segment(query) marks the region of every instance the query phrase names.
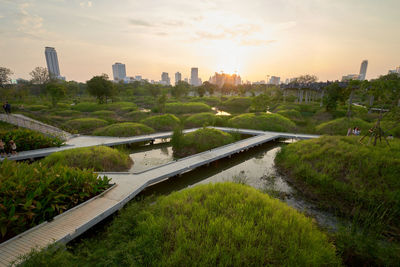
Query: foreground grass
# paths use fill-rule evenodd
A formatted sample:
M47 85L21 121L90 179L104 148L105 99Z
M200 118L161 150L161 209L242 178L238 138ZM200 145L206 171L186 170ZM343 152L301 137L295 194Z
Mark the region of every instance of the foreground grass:
M248 186L230 183L202 185L174 193L168 196L157 198L155 202L147 201L131 203L112 223L105 233L85 241L71 252L55 248L39 253L33 253L23 265L28 266L175 266L216 266L245 266L249 265L260 266L268 265L285 266L336 266L341 263L336 256L334 246L328 242L327 237L317 229L310 219L279 201Z
M154 132L154 129L151 128L145 125L140 123L135 123L127 122L125 123L118 123L107 126L103 128L98 129L93 132L94 135L101 136L107 136L124 137L128 137L132 136L149 134Z
M394 262L400 262L400 228L400 140L391 140L391 149L384 143L378 143L377 147L358 144L359 137L324 136L318 139L303 141L286 146L277 154L276 161L278 168L287 173L296 186L310 199L315 200L320 206L333 212L351 219L352 224L337 235L337 241L343 255L344 261L352 264L373 265L390 265ZM386 239L389 243L381 242Z
M133 163L131 158L126 154L118 150L109 147L101 146L96 146L94 147L89 147L72 149L54 153L42 160L43 165L50 166L61 165L83 169L92 169L95 171L103 172L112 171L125 171L129 170Z

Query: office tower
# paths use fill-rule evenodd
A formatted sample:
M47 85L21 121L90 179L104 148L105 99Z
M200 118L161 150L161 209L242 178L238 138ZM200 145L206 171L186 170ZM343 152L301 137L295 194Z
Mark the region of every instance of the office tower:
M180 72L176 72L175 75L175 85L180 81L182 80L181 73Z
M140 81L142 80L142 76L140 75L136 75L135 78L135 80Z
M161 84L166 85L170 85L170 79L168 73L164 72L163 72L161 76Z
M368 60L363 60L361 64L359 78L360 81L365 80L366 76L367 69L368 65Z
M190 84L194 86L199 86L200 84L199 85L198 72L198 68L191 68L191 73Z
M55 79L60 79L62 78L60 74L58 59L56 50L52 47L45 47L45 54L47 66L50 78Z
M271 76L269 82L269 84L278 85L280 84L280 77L275 76Z
M124 80L126 76L126 71L125 64L120 63L116 63L112 65L113 75L114 81L117 81Z

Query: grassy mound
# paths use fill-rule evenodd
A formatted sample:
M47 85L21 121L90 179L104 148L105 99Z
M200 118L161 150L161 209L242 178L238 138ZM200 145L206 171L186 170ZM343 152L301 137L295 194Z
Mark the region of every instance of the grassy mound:
M184 114L205 112L209 112L211 111L211 107L203 103L196 102L192 102L186 103L177 102L175 103L167 103L165 109L166 109L166 113L179 114Z
M149 112L137 111L134 111L124 114L124 117L134 122L138 122L150 116L151 113Z
M393 266L389 262L400 262L400 232L398 227L400 223L400 140L391 140L391 149L385 143L378 143L376 147L358 144L359 137L324 136L317 139L298 142L284 147L276 157L276 165L281 171L286 172L292 181L308 198L316 201L320 207L327 209L336 214L352 218L352 224L351 228L339 233L337 241L344 259L352 265L367 266ZM390 243L382 243L383 239L389 239Z
M155 132L154 131L153 129L145 125L138 123L131 123L127 122L129 123L119 123L113 124L103 128L98 129L92 133L95 135L102 136L130 137L129 136L143 135L151 133Z
M59 214L88 199L99 193L108 187L109 181L108 177L100 178L91 171L85 171L59 165L52 167L43 167L39 161L32 164L22 163L5 160L0 165L0 208L1 242Z
M321 134L338 135L346 135L349 128L351 128L358 127L361 131L361 135L365 134L372 126L372 124L368 123L363 120L356 118L350 118L352 119L344 118L341 118L323 123L317 126L316 129L317 133Z
M183 157L195 154L221 146L231 143L235 141L234 137L230 134L217 129L207 128L203 128L189 133L177 138L173 136L172 140L174 155L178 157Z
M292 120L297 120L302 119L302 116L300 112L294 109L290 109L292 110L280 110L276 113Z
M285 266L336 266L341 263L335 255L335 249L324 234L320 232L310 219L279 201L248 186L230 183L203 185L173 193L165 197L159 197L155 202L147 201L132 203L114 220L102 239L96 239L86 242L74 251L75 255L66 250L54 248L40 253L33 253L26 263L30 266L55 265L64 266L79 265L88 266L93 265L106 266L217 266L245 266L249 265L260 266L268 265Z
M218 122L222 120L221 118L212 113L200 113L189 116L185 121L185 127L191 128L194 127L213 126L215 126L217 123Z
M45 110L49 109L49 107L44 105L30 105L26 106L26 108L27 109L31 111L38 111Z
M273 109L274 112L277 112L283 110L297 110L299 113L301 109L299 104L295 104L291 103L292 104L286 103L284 104L280 104Z
M113 111L109 110L100 110L98 111L92 112L91 115L98 117L115 117L116 115L117 114Z
M7 130L0 130L0 139L6 144L5 151L11 151L11 148L9 146L9 141L13 140L17 146L17 151L24 151L44 148L53 147L59 147L65 142L59 138L53 137L48 136L38 132L26 129L20 128L19 129Z
M258 114L250 113L239 115L229 120L229 122L232 127L239 128L260 130L267 131L272 131L287 132L292 130L295 128L295 124L289 119L281 115L277 114L268 114L262 113Z
M168 131L172 130L180 124L180 120L175 116L171 114L166 114L162 115L152 116L141 120L141 124L142 123L156 130L161 131Z
M223 110L228 112L231 113L242 113L247 112L251 105L252 99L248 97L234 97L224 101L221 105Z
M82 112L93 112L98 110L102 110L105 109L105 104L101 105L98 104L93 102L82 102L72 106L70 107L74 110L76 110Z
M108 122L104 120L96 118L80 118L76 119L70 120L66 122L66 126L75 130L76 130L81 133L89 133L98 128L108 125Z
M79 168L82 169L92 169L95 171L103 172L108 171L124 171L129 170L133 162L129 156L118 150L103 146L98 146L94 147L89 147L72 149L54 153L42 160L42 163L47 166L53 166L59 164L66 166Z
M113 102L115 103L111 103L104 105L104 109L105 109L118 112L123 112L121 113L133 111L138 109L137 105L131 102Z
M71 117L83 115L82 114L80 111L74 110L58 110L54 112L54 114L59 116L66 117Z
M220 98L216 97L195 97L190 100L193 102L201 102L206 104L210 106L218 106L221 102Z

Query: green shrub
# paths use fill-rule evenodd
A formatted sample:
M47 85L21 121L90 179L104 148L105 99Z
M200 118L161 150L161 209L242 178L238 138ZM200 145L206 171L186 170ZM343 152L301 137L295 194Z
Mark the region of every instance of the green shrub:
M151 128L145 125L138 123L132 123L129 122L125 123L118 123L107 126L103 128L98 129L92 133L95 135L100 136L107 136L126 137L140 135L149 134L154 132L155 131Z
M298 104L280 104L274 108L273 111L276 112L283 110L297 110L299 113L301 110L300 105Z
M49 108L48 106L42 105L28 105L30 106L26 106L26 110L27 109L31 111L35 111L48 110Z
M116 102L112 103L109 103L105 105L104 104L104 109L115 111L130 112L138 109L136 104L132 102Z
M234 142L235 140L232 135L223 131L211 128L203 128L190 133L184 134L179 143L175 143L175 140L172 140L174 155L178 157L182 157L198 153L218 147Z
M220 98L216 97L196 97L191 99L192 102L201 102L213 107L218 106L222 103L221 102Z
M81 112L93 112L99 110L104 110L106 105L107 104L102 104L102 105L92 102L82 102L72 106L70 107L74 110L77 110Z
M66 126L73 129L78 131L81 133L89 133L98 128L108 125L108 122L102 119L94 118L78 118L80 119L76 119L70 120L66 122Z
M149 112L137 111L133 111L124 115L124 117L132 121L137 122L141 121L141 120L146 118L150 116L152 114Z
M400 124L399 122L391 121L385 121L387 120L383 121L382 120L381 125L382 129L385 131L385 135L389 135L391 134L392 136L400 138Z
M42 160L43 165L48 166L53 166L57 164L60 164L65 166L74 167L82 169L92 169L95 171L103 172L120 171L128 171L132 164L132 161L129 155L112 148L103 146L96 146L94 147L88 147L72 149L54 153Z
M234 97L224 101L221 105L222 109L230 113L240 113L247 112L251 105L252 101L253 100L249 97Z
M68 117L79 116L83 114L79 111L75 110L58 110L53 113L59 116L66 117Z
M291 131L295 128L295 124L289 119L281 115L277 114L268 114L262 113L258 114L250 113L239 115L229 120L229 122L232 127L239 128L260 130L267 131L273 131L286 132Z
M4 131L0 131L0 138L6 145L6 151L12 149L8 145L9 140L14 140L17 146L17 151L24 151L44 148L53 147L59 147L65 142L59 138L47 136L41 133L26 129L21 128L17 129Z
M10 124L6 122L0 121L0 131L8 131L13 130L18 128L18 127L12 124Z
M231 183L217 183L197 186L151 200L131 203L112 223L102 239L93 237L72 252L61 248L52 247L50 251L32 253L25 264L29 266L51 265L56 266L86 266L95 264L101 266L242 266L263 266L267 265L280 266L340 266L340 261L335 254L335 248L328 240L327 236L318 230L317 226L307 217L281 202L248 186Z
M167 103L165 109L167 114L168 113L177 114L194 113L207 112L211 111L211 107L203 103L193 102L185 103L177 102L175 103Z
M180 124L180 120L175 116L171 114L166 114L162 115L152 116L141 120L141 124L142 123L156 130L163 131L167 131L172 130Z
M91 115L98 117L115 117L116 115L117 114L113 111L109 110L100 110L98 111L92 112Z
M214 126L222 119L212 113L199 113L189 116L185 121L185 126L189 128L196 127L210 126Z
M4 160L0 165L0 208L1 242L57 215L96 195L108 187L109 181L108 177L100 178L90 170L84 171L59 165L50 168L42 166L40 162L31 164L23 163L19 163L12 161Z
M346 135L349 128L351 128L358 127L361 131L361 135L365 133L371 128L372 124L366 122L360 119L356 118L350 118L352 119L344 118L341 118L323 123L317 126L316 129L317 133L321 134L336 135Z

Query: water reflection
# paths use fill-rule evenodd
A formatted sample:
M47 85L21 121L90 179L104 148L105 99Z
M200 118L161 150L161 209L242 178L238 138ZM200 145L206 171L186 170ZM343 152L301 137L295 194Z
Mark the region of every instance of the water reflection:
M215 115L218 116L230 116L231 114L225 111L219 110L218 108L214 107L212 107L212 110L217 112L216 113Z

